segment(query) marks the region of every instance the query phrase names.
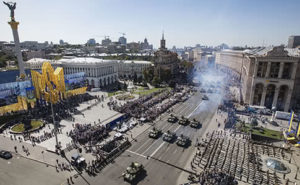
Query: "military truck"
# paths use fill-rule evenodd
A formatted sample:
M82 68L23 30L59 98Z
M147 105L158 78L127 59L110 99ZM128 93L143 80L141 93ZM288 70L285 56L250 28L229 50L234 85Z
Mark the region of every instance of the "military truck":
M179 124L184 125L185 126L189 124L189 120L183 116L182 116L179 122Z
M171 113L169 119L168 117L168 122L173 123L177 122L178 120L178 118L172 114Z
M194 118L191 122L190 126L193 128L199 128L197 127L201 126L200 122L195 119Z
M125 181L131 182L135 180L139 175L145 171L143 165L137 162L132 162L129 167L127 167L126 171L122 173L122 175Z
M164 141L171 142L176 138L176 134L168 130L165 134L164 132L163 139Z
M157 137L158 139L161 134L161 130L157 129L154 127L153 127L152 131L151 129L148 136L151 138L157 139Z
M203 95L202 100L209 100L209 99L207 95Z
M188 146L188 145L190 141L190 139L188 137L181 134L178 138L176 144L179 146L184 147Z

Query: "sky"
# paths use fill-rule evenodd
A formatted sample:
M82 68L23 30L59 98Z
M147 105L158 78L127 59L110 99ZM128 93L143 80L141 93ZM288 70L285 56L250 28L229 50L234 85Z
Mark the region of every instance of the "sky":
M16 20L20 22L19 29L19 33L20 41L37 41L42 42L46 41L58 43L61 38L66 42L73 44L83 44L90 38L95 38L99 44L105 35L110 36L113 41L117 40L121 35L120 33L126 33L127 42L136 41L143 41L145 36L157 49L163 30L165 34L166 44L169 48L174 47L193 46L196 44L214 46L225 43L231 46L262 46L286 44L290 35L300 35L300 0L16 0L17 6L15 13ZM7 23L9 20L9 10L2 2L0 5L0 41L9 41L13 40L11 29Z

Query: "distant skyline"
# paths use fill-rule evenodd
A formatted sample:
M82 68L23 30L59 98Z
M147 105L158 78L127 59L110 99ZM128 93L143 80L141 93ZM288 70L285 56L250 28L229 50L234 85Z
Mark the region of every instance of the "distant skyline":
M17 6L15 13L16 20L20 22L19 29L20 41L37 41L42 42L46 41L58 43L60 39L71 44L85 44L89 38L95 38L99 44L105 35L111 36L112 41L117 41L121 34L118 32L124 32L128 42L136 41L143 41L146 36L149 43L153 44L155 48L158 48L162 33L164 30L167 47L171 48L175 45L176 47L193 46L196 44L211 46L215 46L225 42L230 46L249 46L274 45L287 44L289 35L300 35L300 26L299 21L300 13L299 9L300 5L300 1L294 0L178 0L89 0L85 1L73 0L53 0L49 1L27 0L16 0ZM12 41L13 39L10 26L6 23L9 21L9 10L1 1L0 10L0 41Z

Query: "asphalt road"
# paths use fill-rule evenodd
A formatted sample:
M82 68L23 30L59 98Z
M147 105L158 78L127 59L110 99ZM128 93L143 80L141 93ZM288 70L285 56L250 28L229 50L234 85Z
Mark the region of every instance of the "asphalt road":
M137 141L133 142L132 146L112 163L102 170L97 176L93 177L85 176L89 184L107 184L112 185L129 184L123 180L121 175L132 162L135 161L142 163L145 167L147 173L139 178L139 180L135 183L146 185L172 185L176 184L177 178L182 171L180 168L186 165L187 161L194 151L194 145L197 137L202 135L208 126L209 121L215 112L221 100L220 94L208 94L210 100L206 101L202 101L201 94L198 92L185 102L177 104L173 108L173 114L179 117L182 115L190 119L195 118L202 123L202 128L198 129L192 128L189 126L183 126L176 123L171 123L167 122L168 114L163 115L161 120L155 123L155 127L161 129L164 133L168 130L175 132L178 137L181 134L188 136L192 141L192 145L187 148L183 148L176 145L176 143L168 143L163 141L161 137L155 140L148 137L148 130L137 137ZM79 184L86 184L85 180L79 179L74 183Z
M66 181L67 177L71 174L66 172L61 172L57 173L54 167L48 167L44 164L33 161L14 155L12 159L6 160L0 158L0 185L55 185L59 185Z

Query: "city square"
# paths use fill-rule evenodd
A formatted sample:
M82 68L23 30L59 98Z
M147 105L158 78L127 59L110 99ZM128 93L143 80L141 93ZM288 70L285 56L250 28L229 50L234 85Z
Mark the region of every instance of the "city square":
M159 44L149 44L149 37L137 42L127 42L126 33L117 32L122 35L115 43L115 38L107 35L93 36L83 44L70 44L60 39L58 44L40 43L36 41L19 41L27 28L19 26L20 22L30 25L22 12L25 4L21 2L3 2L2 8L6 10L5 14L6 20L9 9L9 26L13 42L0 41L0 185L50 185L54 184L61 185L105 184L112 185L126 184L157 185L186 185L199 184L203 185L270 184L296 185L300 183L300 41L300 36L289 34L287 45L278 43L266 45L239 46L223 44L214 46L196 44L195 47L171 48L169 42L173 44L172 33L163 31L159 37ZM104 38L98 44L95 38ZM77 1L70 7L77 6ZM181 4L177 1L173 6Z

